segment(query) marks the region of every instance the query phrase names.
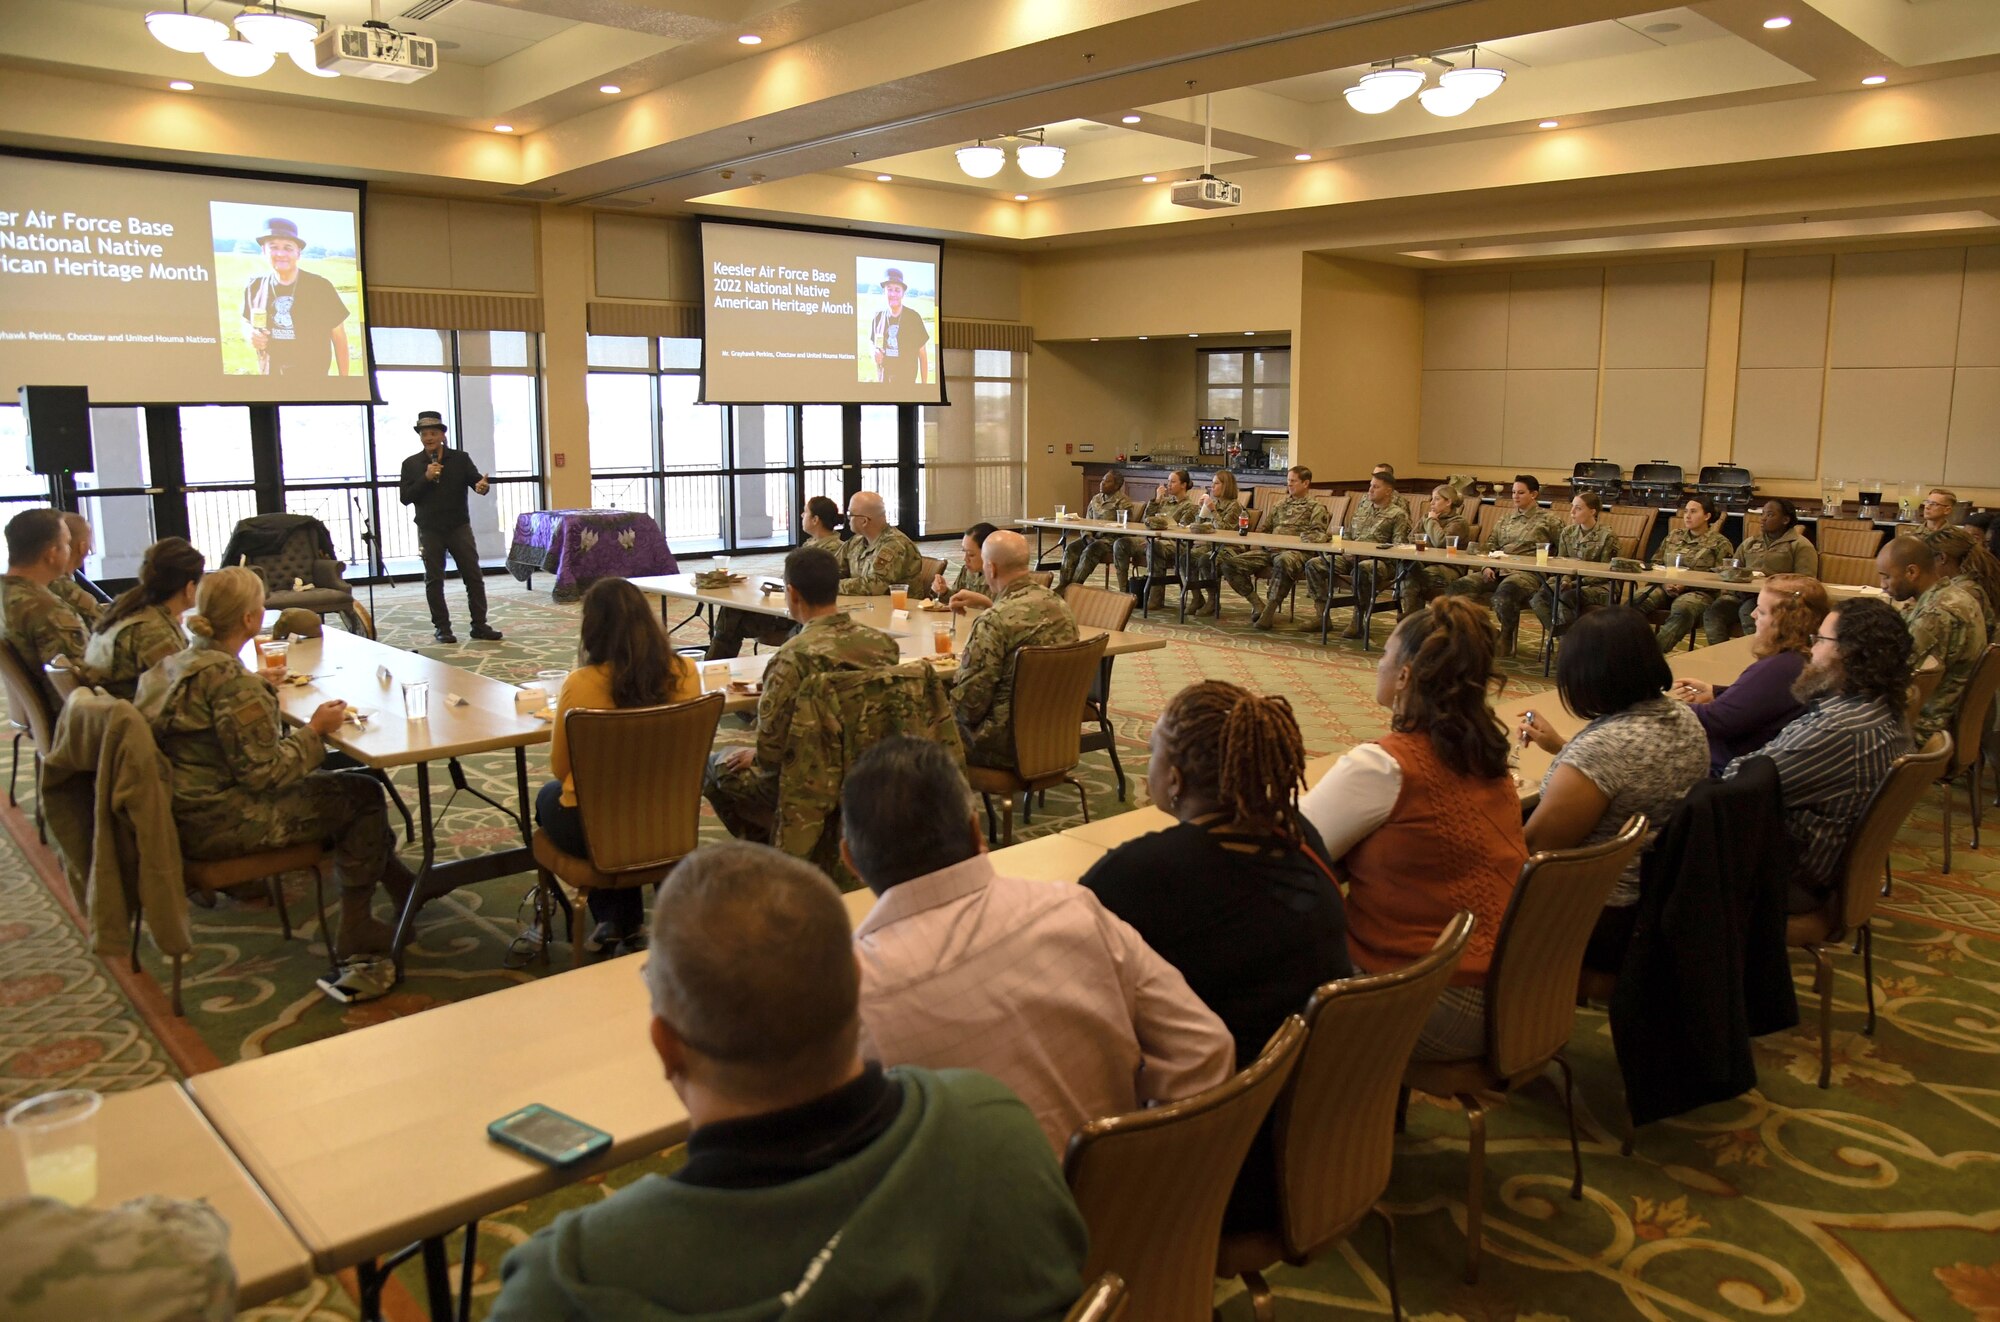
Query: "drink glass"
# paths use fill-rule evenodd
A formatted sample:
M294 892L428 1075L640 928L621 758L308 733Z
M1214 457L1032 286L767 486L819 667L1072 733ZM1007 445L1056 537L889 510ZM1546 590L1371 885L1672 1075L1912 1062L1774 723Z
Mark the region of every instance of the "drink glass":
M288 639L284 640L265 639L258 642L257 647L262 673L273 678L280 676L286 671L290 643Z
M1538 565L1545 565L1549 563L1552 547L1551 543L1544 541L1537 544L1535 559Z
M1123 529L1128 526L1129 518L1129 511L1122 509L1116 512L1116 522L1119 528Z
M1449 535L1446 540L1447 544L1446 549L1447 555L1452 556L1459 554L1461 547L1461 537L1457 535Z
M732 561L729 555L715 555L713 559L713 565L716 570L725 573L730 572Z
M54 1198L74 1207L88 1205L98 1192L97 1118L102 1098L94 1091L66 1088L22 1101L5 1113L4 1124L19 1145L29 1194Z
M953 652L955 639L953 625L949 623L938 623L933 626L933 637L934 655L947 656Z
M556 704L562 687L570 672L558 669L545 669L537 672L536 678L546 694L546 705L552 707Z
M700 672L701 688L704 693L725 689L729 683L729 664L725 661L713 661L702 664Z
M412 721L426 720L428 716L428 681L404 681L401 686L406 718Z
M1065 519L1067 514L1067 505L1059 504L1055 506L1055 512L1054 516L1057 522Z
M908 603L908 593L906 587L896 586L890 589L889 596L892 611L903 611L907 609Z
M1685 568L1685 556L1677 553L1672 560L1670 571L1675 574L1681 573Z

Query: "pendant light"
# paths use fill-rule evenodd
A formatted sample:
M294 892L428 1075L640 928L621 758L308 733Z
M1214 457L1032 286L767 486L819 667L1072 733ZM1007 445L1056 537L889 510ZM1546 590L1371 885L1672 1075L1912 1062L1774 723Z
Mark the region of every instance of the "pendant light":
M182 10L159 10L148 13L144 20L151 35L163 45L182 53L199 54L229 39L230 30L228 25L216 19L190 14L184 0Z

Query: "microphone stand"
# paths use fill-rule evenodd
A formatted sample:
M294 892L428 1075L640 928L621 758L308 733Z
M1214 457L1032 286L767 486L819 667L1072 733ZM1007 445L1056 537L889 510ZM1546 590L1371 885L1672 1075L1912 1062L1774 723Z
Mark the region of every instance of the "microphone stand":
M368 607L371 624L379 631L375 603L375 580L385 572L385 566L380 555L377 539L365 510L358 496L350 496L362 529L361 539L371 570L368 585Z

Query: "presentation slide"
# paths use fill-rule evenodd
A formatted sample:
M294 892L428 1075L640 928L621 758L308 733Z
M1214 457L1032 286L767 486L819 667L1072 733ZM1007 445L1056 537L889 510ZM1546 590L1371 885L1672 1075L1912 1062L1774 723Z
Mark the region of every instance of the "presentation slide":
M84 385L94 404L207 404L366 402L372 398L360 264L361 194L356 186L296 183L0 154L0 396L11 399L20 385Z
M941 248L935 243L862 234L837 234L707 222L701 226L705 299L703 397L709 403L868 403L943 404L938 339Z

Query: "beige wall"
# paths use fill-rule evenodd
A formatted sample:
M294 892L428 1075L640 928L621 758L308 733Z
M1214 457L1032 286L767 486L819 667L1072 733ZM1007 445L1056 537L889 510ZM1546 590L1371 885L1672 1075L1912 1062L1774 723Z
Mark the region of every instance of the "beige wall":
M1113 460L1118 454L1146 453L1165 445L1184 450L1192 448L1195 413L1195 345L1185 342L1038 342L1028 366L1028 440L1026 508L1045 510L1057 502L1073 503L1080 488L1076 463Z
M1424 325L1421 273L1409 269L1310 253L1302 257L1300 324L1293 343L1292 400L1293 461L1313 468L1317 477L1340 478L1365 473L1380 461L1390 463L1401 473L1413 471L1417 463L1419 370Z
M538 293L537 210L531 206L389 194L377 191L369 193L364 236L364 256L368 283L397 288L527 294Z

